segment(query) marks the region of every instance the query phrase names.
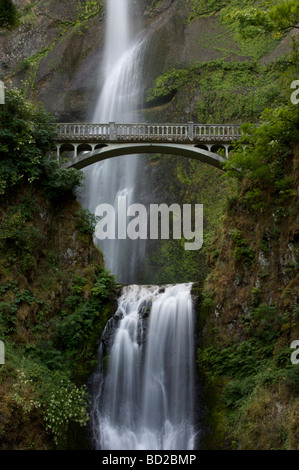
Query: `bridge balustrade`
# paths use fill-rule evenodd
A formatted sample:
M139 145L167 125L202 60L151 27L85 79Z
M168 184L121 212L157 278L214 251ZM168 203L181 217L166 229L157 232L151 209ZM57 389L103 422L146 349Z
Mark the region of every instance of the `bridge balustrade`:
M236 140L241 136L239 125L218 125L196 124L191 122L187 124L149 124L145 123L135 124L117 124L112 122L108 124L87 124L73 123L75 124L65 123L57 124L57 142L61 142L72 141L76 142L87 141L93 142L98 141L107 141L111 142L116 141L163 141L167 142L171 141L180 142L178 141L194 142L201 141L220 142L218 143Z

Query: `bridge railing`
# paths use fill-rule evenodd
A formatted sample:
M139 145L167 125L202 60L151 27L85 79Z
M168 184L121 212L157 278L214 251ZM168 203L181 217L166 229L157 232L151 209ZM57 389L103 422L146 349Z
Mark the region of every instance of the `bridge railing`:
M222 139L237 139L241 137L240 126L236 125L208 125L194 124L194 139L201 138L215 138L219 137Z
M57 136L56 140L61 142L70 141L153 141L164 141L166 142L173 141L232 141L241 137L240 126L236 125L219 125L195 124L192 122L185 124L150 124L146 123L126 124L118 124L111 122L108 124L92 124L70 123L61 123L57 124Z
M109 124L78 124L59 123L57 126L57 140L88 140L93 139L100 140L105 139L105 140L109 139Z

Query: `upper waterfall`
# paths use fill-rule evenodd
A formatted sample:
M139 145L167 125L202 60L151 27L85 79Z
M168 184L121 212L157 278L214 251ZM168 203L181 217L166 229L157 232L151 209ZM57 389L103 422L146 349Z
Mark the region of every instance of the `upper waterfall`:
M107 25L104 58L99 70L100 84L100 91L93 115L93 122L121 121L134 122L138 121L138 115L136 107L141 90L140 79L140 73L146 41L144 35L138 34L133 37L130 19L132 4L129 0L115 0L107 2ZM86 179L85 188L80 197L82 204L95 214L97 205L104 203L110 204L115 207L117 215L117 202L119 196L127 196L128 205L139 201L140 185L143 169L138 156L132 155L124 159L120 158L114 158L94 165L90 168L84 170ZM137 240L111 240L105 239L100 242L95 239L104 253L106 266L117 276L119 282L126 283L136 282L135 275L135 267L143 259L145 250L145 242Z
M142 58L142 49L144 42L143 38L139 36L132 38L132 29L130 16L131 10L131 2L128 0L114 0L107 2L107 17L106 36L103 62L100 67L101 87L101 92L94 110L93 123L116 121L130 122L138 117L134 111L139 94L140 80L139 82L140 66L140 62Z

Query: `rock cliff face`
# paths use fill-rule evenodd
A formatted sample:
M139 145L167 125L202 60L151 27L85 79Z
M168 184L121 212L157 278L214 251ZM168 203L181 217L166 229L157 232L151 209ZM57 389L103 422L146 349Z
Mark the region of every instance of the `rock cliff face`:
M104 35L104 21L105 17L104 2L80 2L69 0L62 2L54 0L49 1L43 0L37 3L26 0L14 0L21 14L20 25L12 31L0 30L0 64L1 76L6 83L26 87L30 97L42 102L48 111L55 115L58 121L83 121L89 119L101 79L98 75L98 68L102 58ZM134 21L136 32L144 27L149 35L148 47L144 60L144 86L145 90L153 86L156 78L164 72L175 67L186 67L194 62L201 63L218 59L229 61L252 61L252 54L238 43L231 30L220 21L218 14L211 13L190 21L191 13L189 2L178 0L144 1L135 6ZM178 105L181 109L179 118L185 120L195 111L197 102L200 98L199 90L190 96L187 89L176 97L168 114L170 119ZM291 38L287 37L268 52L262 53L261 61L271 61L288 50ZM154 110L152 116L161 120L166 108ZM139 103L142 108L145 103Z
M73 420L62 432L51 425L51 403L46 400L52 395L59 401L59 394L63 402L73 393L73 403L80 398L79 388L85 383L97 364L97 343L107 321L114 312L116 305L116 298L112 284L101 299L105 274L103 256L93 243L91 234L86 233L86 219L82 218L81 205L72 197L68 198L60 205L43 196L39 188L29 187L18 188L17 194L7 194L5 203L2 198L0 212L2 229L1 233L0 292L0 336L5 340L6 364L2 366L0 390L2 399L0 407L0 449L51 449L57 446L64 448L89 446L85 440L85 430L76 425L76 412L72 414ZM8 238L14 236L6 233L6 252L3 248L5 224L10 220L17 221L17 216L23 220L16 235L20 242ZM27 239L31 245L30 260L22 251ZM66 411L63 421L67 423L71 415ZM102 279L98 288L97 280Z
M299 413L298 386L298 365L291 364L292 342L299 339L298 306L299 279L297 267L298 263L299 230L298 217L298 144L294 143L292 155L285 166L285 174L292 174L292 182L288 186L288 196L283 196L271 186L263 185L261 198L250 204L246 197L256 184L245 179L239 196L231 200L223 220L223 224L212 244L208 263L212 269L207 279L198 311L202 327L202 342L198 357L198 364L206 379L207 420L211 426L205 444L209 448L256 449L298 449L299 441L298 419Z
M86 12L83 3L68 0L64 2L54 1L48 2L44 1L34 4L30 7L26 1L19 1L15 2L22 14L21 23L18 28L11 32L3 32L1 38L1 52L2 72L7 77L6 81L20 87L23 81L28 81L24 86L28 88L28 95L44 103L45 107L60 120L69 120L84 119L91 98L88 94L95 84L97 79L96 73L97 65L100 59L103 36L103 10L101 6Z

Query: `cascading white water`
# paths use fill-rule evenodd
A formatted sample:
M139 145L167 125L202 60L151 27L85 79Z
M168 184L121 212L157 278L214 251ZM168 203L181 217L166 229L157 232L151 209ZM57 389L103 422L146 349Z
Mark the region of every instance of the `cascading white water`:
M180 284L163 288L156 286L129 286L124 288L115 317L119 321L107 351L100 350L100 369L94 376L94 391L91 416L95 448L105 450L193 450L195 441L194 414L194 325L191 291L191 284ZM105 375L103 368L103 355L109 353L109 365ZM103 342L109 334L109 323L103 335Z
M191 284L164 287L132 285L124 288L115 316L109 321L104 331L99 353L98 371L93 375L91 422L95 448L105 450L193 450L195 439L194 414L193 408L194 396L194 344L193 314L191 296ZM130 12L130 0L107 0L107 27L101 91L94 113L93 122L101 123L116 122L138 122L139 116L135 112L140 94L139 74L146 42L145 35L138 34L135 39L131 37ZM140 203L141 186L144 172L138 156L128 156L105 161L85 170L86 181L85 190L81 196L81 201L93 214L98 204L107 203L114 206L117 220L117 200L119 196L127 196L127 204ZM144 255L145 245L136 240L104 240L99 244L104 253L107 267L117 276L119 283L135 283L136 266L141 265ZM106 371L108 353L109 363Z
M139 122L138 114L135 110L140 92L140 83L139 76L145 43L145 39L139 35L133 40L131 36L132 28L130 24L130 0L112 0L107 2L107 20L106 39L103 64L101 64L102 73L100 74L102 83L100 96L96 105L92 121L96 123L121 122L126 123ZM85 174L85 188L80 197L82 204L94 213L99 204L106 203L114 206L117 220L117 202L119 196L126 196L128 205L138 201L138 186L143 171L139 167L139 156L133 155L104 161L84 170ZM134 274L136 263L141 260L144 254L145 242L126 240L110 240L106 239L99 243L104 254L106 265L117 277L119 282L126 283L134 282Z

